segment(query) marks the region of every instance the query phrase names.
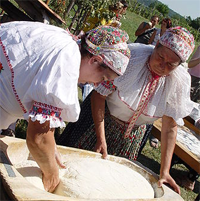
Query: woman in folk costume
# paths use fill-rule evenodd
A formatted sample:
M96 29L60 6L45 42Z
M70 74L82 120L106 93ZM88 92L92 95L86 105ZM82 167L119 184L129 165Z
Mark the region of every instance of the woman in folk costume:
M126 68L129 60L129 50L127 45L128 35L124 31L108 26L102 26L92 30L88 34L82 38L80 47L72 38L68 32L61 28L36 22L13 22L9 23L1 24L0 29L0 82L1 86L0 91L0 129L6 129L12 122L23 118L27 120L28 124L26 140L30 152L42 170L44 187L47 191L52 192L59 183L59 170L58 165L64 168L59 158L56 148L54 133L55 128L65 126L64 121L71 122L77 121L80 111L77 84L87 82L97 84L105 80L111 80L118 76L117 73Z
M70 123L65 129L58 140L58 144L90 150L94 150L103 154L103 158L108 154L125 157L132 160L136 160L142 139L145 132L147 123L152 123L159 118L162 118L161 145L161 164L159 185L166 183L170 184L176 192L181 193L179 188L169 173L170 165L176 139L177 131L177 125L183 125L183 118L191 112L195 103L190 100L190 76L187 71L180 64L188 59L194 48L194 38L185 28L179 27L175 27L168 30L164 33L155 47L142 44L128 44L131 51L131 57L127 69L123 75L115 78L114 82L102 82L87 98L83 103L81 107L81 114L77 123Z

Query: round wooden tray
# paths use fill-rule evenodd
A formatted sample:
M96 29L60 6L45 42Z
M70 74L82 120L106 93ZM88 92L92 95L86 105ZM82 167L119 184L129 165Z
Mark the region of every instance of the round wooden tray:
M15 167L18 164L28 159L30 156L28 149L26 145L26 141L22 139L4 136L0 135L0 174L2 182L7 193L12 200L23 201L31 201L35 200L48 201L52 200L57 201L67 201L87 200L85 199L77 199L70 197L56 195L45 191L38 188L34 186L19 173ZM183 200L181 196L176 193L166 186L164 185L160 188L157 186L158 176L154 173L148 169L137 162L133 162L127 159L120 157L113 156L109 155L106 159L112 161L119 163L128 167L139 173L149 181L152 186L154 190L154 199L144 199L147 200ZM101 154L84 150L66 147L58 146L58 150L61 155L69 155L69 157L89 158L101 158ZM129 199L123 199L126 200L131 200ZM132 200L137 200L136 198Z

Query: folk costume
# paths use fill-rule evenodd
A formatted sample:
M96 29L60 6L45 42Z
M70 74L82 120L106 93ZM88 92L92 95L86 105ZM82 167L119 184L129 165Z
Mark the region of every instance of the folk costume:
M146 124L151 124L156 120L164 115L171 117L176 121L178 125L183 125L183 117L187 116L192 110L194 104L190 99L190 76L185 68L180 65L167 76L163 76L161 77L152 72L149 66L149 58L153 51L154 47L141 44L129 44L129 48L131 51L131 57L127 68L123 75L115 79L114 82L102 82L95 90L102 95L107 97L104 121L105 127L105 134L108 154L121 156L136 160L140 149L140 145L146 129ZM58 144L90 150L94 150L96 140L95 127L92 118L90 99L90 95L81 105L81 114L79 120L75 123L70 123L61 135L57 142ZM160 44L164 45L177 53L183 62L189 57L194 48L193 41L193 37L189 35L185 29L178 27L178 28L170 30L163 35L160 40ZM183 42L182 37L185 37L186 42ZM175 32L179 32L176 36Z
M13 22L0 24L0 85L0 129L6 129L12 123L19 119L23 118L27 120L31 118L32 121L38 120L41 124L46 121L50 121L50 128L65 127L65 122L74 122L78 119L80 111L77 86L78 82L81 59L81 55L78 44L72 38L68 31L58 27L37 22ZM119 71L127 66L129 59L127 55L128 51L126 41L128 40L128 36L125 32L118 29L107 27L100 27L91 31L86 38L86 49L94 55L102 54L104 60L112 70ZM99 43L96 47L96 52L91 52L94 41ZM106 49L106 55L102 50L103 45Z

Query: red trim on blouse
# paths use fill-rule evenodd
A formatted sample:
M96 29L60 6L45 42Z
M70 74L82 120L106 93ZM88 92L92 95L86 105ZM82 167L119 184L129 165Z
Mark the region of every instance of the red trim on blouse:
M25 108L21 102L21 101L19 97L15 88L14 81L14 71L12 66L10 62L10 60L6 52L5 47L2 42L1 37L0 38L0 45L2 48L4 54L6 58L6 60L10 69L11 73L11 83L13 91L18 102L24 113L25 113L27 112Z

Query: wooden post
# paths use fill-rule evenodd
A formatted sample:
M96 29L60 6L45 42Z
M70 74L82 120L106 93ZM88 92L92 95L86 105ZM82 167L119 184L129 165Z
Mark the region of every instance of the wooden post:
M50 0L46 0L46 1L47 6L50 2Z

